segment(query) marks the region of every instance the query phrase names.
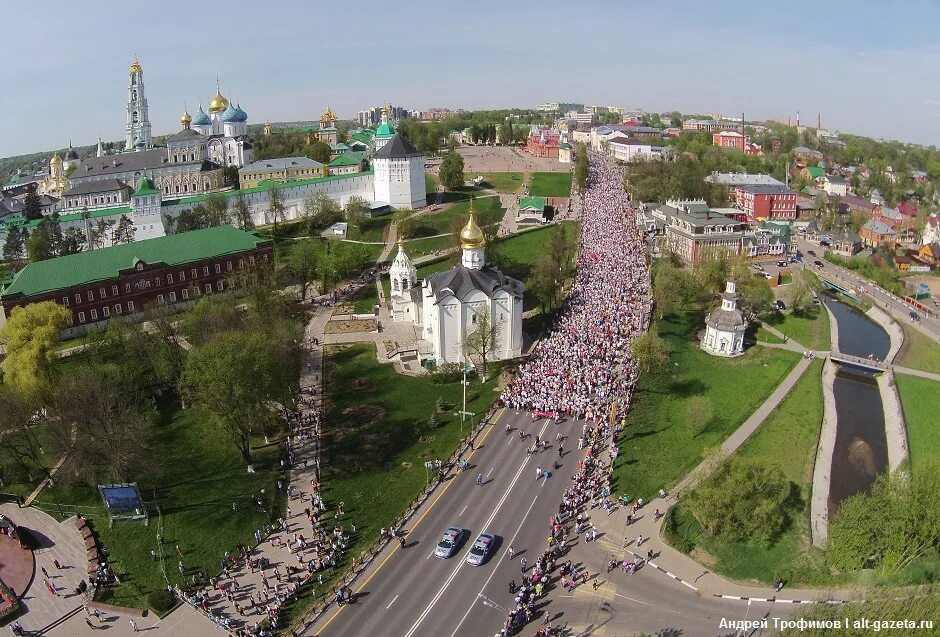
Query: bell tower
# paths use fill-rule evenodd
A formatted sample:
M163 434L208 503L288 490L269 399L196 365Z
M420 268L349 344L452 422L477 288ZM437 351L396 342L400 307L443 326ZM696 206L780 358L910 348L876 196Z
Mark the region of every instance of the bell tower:
M148 149L152 148L151 131L151 125L149 121L148 107L145 95L142 66L136 58L129 68L129 76L125 152Z

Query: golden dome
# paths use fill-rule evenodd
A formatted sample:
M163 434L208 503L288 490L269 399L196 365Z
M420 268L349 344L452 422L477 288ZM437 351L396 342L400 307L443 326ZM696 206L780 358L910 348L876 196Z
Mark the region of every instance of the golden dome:
M328 107L321 116L320 121L325 122L337 121L338 119L335 113L330 109L332 108Z
M218 89L215 95L210 101L208 107L209 113L218 113L223 111L229 106L229 100L222 95Z
M50 161L50 164L62 164L62 160L56 151Z
M192 116L187 112L189 111L184 109L184 113L181 115L180 120L181 124L185 127L187 127L191 124L192 120Z
M461 247L464 249L473 249L482 247L485 242L484 234L476 222L472 208L472 199L470 213L467 223L461 231L460 234Z
M135 59L132 63L129 68L129 74L139 73L142 71L142 67L138 59Z

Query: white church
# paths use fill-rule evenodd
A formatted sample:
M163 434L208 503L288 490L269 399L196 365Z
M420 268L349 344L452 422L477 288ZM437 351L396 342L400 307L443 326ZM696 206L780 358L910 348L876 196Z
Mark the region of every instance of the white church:
M397 254L390 269L392 314L396 321L410 321L419 326L420 339L428 345L437 364L473 361L478 357L466 345L467 336L476 330L480 314L487 310L494 330L493 349L487 356L488 360L501 360L520 356L522 351L522 324L524 284L505 275L496 268L486 263L484 253L485 238L474 217L471 200L470 216L460 235L462 255L461 263L446 271L434 274L418 284L416 268L404 252L403 243L399 241Z
M737 306L738 298L735 281L727 281L725 292L721 296L721 306L710 313L706 320L706 329L701 342L701 348L708 353L716 356L731 357L742 355L744 351L744 340L747 323Z

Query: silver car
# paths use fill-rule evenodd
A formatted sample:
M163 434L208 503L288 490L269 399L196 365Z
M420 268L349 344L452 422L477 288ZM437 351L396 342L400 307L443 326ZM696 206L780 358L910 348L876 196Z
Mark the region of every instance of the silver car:
M446 559L452 556L459 548L466 530L459 527L449 527L443 532L441 540L438 543L435 550L435 556L439 558Z
M495 537L487 533L481 533L473 544L466 558L466 562L471 565L481 565L485 562L492 550L495 543Z

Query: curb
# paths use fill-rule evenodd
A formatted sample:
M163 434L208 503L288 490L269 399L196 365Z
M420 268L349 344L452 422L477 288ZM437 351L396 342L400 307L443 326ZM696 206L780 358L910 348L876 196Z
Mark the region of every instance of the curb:
M685 586L698 593L699 588L690 583L685 581L676 575L665 569L659 566L652 561L646 561L645 556L638 554L631 550L627 551L636 557L644 560L646 564L658 570Z
M712 595L716 598L757 602L765 602L789 604L819 604L840 605L863 602L866 600L857 600L853 601L847 600L805 600L789 599L767 598L763 598L740 596L717 594Z

